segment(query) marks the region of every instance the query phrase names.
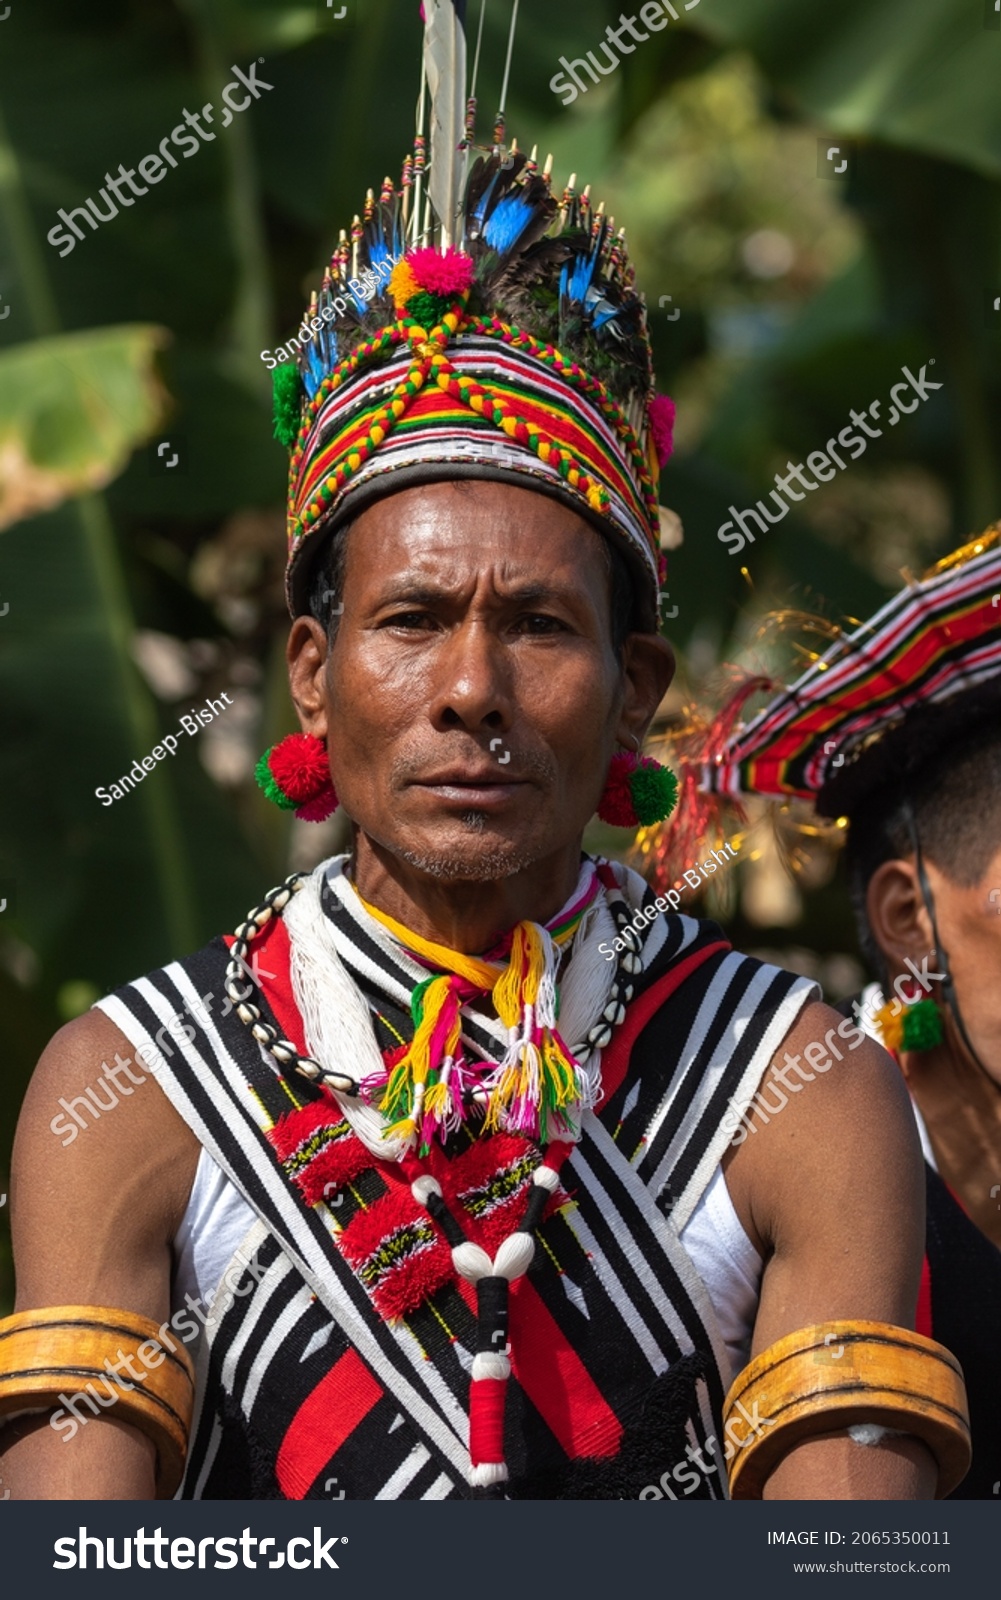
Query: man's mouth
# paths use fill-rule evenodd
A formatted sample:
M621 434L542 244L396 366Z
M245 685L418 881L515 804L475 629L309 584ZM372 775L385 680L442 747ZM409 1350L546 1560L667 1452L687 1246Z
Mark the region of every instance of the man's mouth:
M488 808L501 805L527 783L517 773L509 774L506 769L475 767L454 767L415 781L414 786L428 790L444 801L459 802L467 807Z

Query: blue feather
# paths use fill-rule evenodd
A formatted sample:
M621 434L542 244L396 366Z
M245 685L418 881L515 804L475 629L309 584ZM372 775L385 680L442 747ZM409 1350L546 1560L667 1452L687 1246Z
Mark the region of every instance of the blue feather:
M489 246L503 256L510 252L536 214L534 206L519 197L511 195L501 200L494 210L484 230L483 236Z
M600 242L596 241L589 253L576 255L572 260L565 263L561 271L560 284L560 301L562 306L585 307L591 303L592 296L598 293L592 289L591 285L600 254Z
M315 395L326 374L325 366L314 344L309 344L305 364L301 374L304 386L310 399Z

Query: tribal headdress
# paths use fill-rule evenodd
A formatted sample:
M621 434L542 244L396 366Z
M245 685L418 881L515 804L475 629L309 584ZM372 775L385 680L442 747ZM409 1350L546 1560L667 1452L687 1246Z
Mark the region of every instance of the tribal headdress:
M336 248L296 340L298 356L274 371L276 434L290 449L287 596L294 615L304 610L313 564L328 535L382 495L420 483L470 477L510 480L552 495L579 512L621 548L633 578L636 626L656 629L663 564L657 483L672 446L673 402L655 394L644 301L635 289L622 234L572 176L558 199L551 186L550 169L506 142L504 110L517 11L515 4L501 107L487 152L476 156L475 64L471 98L466 98L465 0L425 0L424 63L413 154L406 156L398 189L388 177Z
M818 816L834 819L855 814L870 797L890 784L903 785L954 742L1001 718L1001 526L1000 522L932 567L919 581L912 580L870 619L845 631L816 621L835 639L788 688L767 677L747 677L709 724L672 755L681 768L678 820L640 835L636 843L651 881L666 884L695 843L717 831L723 806L753 795L782 802L797 799L814 802ZM743 707L757 692L773 695L769 704L746 723L741 721Z

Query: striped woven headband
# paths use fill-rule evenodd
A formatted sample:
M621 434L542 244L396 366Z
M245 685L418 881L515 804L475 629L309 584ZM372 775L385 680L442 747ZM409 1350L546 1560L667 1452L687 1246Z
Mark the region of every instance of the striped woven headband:
M625 414L603 385L553 347L496 318L466 317L464 292L436 307L440 320L428 330L403 310L398 320L359 346L321 382L305 412L290 464L288 512L290 604L304 549L326 530L362 488L407 469L445 466L449 475L515 476L564 500L627 540L656 613L660 567L656 456L646 457Z

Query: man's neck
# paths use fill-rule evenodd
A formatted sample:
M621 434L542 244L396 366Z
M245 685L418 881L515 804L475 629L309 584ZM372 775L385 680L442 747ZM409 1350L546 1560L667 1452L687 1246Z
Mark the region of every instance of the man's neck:
M546 924L570 898L579 878L580 841L522 871L496 881L447 881L420 871L358 832L348 875L363 900L422 938L468 955L479 954L492 947L502 935L523 920Z

